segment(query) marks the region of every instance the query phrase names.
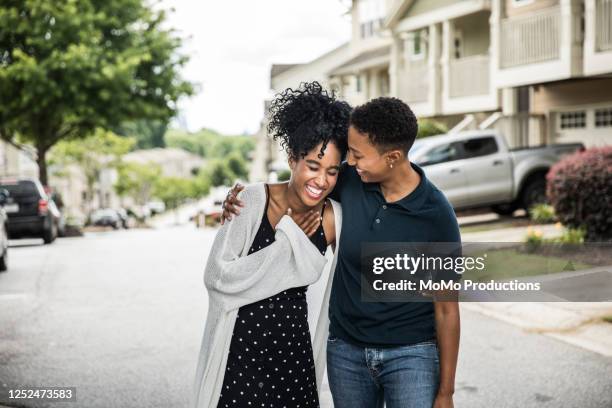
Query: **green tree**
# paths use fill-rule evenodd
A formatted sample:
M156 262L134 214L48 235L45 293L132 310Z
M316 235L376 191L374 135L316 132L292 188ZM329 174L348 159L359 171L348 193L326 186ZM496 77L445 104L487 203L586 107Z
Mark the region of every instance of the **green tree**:
M167 122L176 112L176 102L181 96L191 94L193 90L192 85L180 78L178 71L188 58L177 53L181 41L172 30L165 28L166 14L164 10L155 10L143 0L68 0L60 1L38 0L4 0L0 6L0 137L18 146L24 143L31 144L36 148L41 182L47 183L46 157L49 149L61 140L85 137L98 128L110 129L126 122L146 119Z
M212 186L228 186L232 184L234 180L235 176L228 166L226 161L218 160L209 165L208 169L205 169L205 173L209 180Z
M139 120L137 121L127 122L113 129L114 132L120 135L128 137L133 137L137 140L135 147L136 149L165 148L165 143L164 136L167 130L167 122L160 120Z
M192 179L194 192L196 198L206 196L210 192L211 184L210 179L205 171L200 171L196 177Z
M173 177L159 177L154 186L153 195L163 201L168 209L174 209L178 207L189 199L196 197L196 192L192 180L188 179Z
M173 129L167 132L165 136L165 142L168 147L173 147L180 148L203 157L213 159L222 159L232 153L237 152L246 160L250 160L250 154L255 147L255 142L253 138L249 136L231 136L223 135L211 129L203 129L194 133Z
M239 178L245 181L248 177L248 173L249 173L246 161L243 157L239 152L234 152L229 155L227 159L227 165L228 169L232 172L235 178Z
M155 165L126 162L122 162L118 167L118 179L114 186L115 190L118 195L123 197L128 196L134 198L137 204L142 205L146 204L149 200L153 192L155 184L161 176L161 171L160 167Z
M121 162L121 157L130 150L135 143L135 139L121 137L111 132L99 129L91 135L83 139L77 140L67 140L59 142L50 150L49 159L50 164L61 168L71 164L76 164L81 168L86 178L87 192L87 201L92 202L94 195L94 190L96 182L100 179L100 175L103 170L109 168L117 168Z

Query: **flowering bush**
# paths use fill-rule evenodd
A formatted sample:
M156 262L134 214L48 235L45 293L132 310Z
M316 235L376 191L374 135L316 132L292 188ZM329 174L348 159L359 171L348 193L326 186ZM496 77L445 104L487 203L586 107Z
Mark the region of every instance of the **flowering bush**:
M593 148L569 155L554 165L547 174L547 195L549 202L554 208L558 220L567 227L577 229L584 229L586 241L612 241L612 146Z

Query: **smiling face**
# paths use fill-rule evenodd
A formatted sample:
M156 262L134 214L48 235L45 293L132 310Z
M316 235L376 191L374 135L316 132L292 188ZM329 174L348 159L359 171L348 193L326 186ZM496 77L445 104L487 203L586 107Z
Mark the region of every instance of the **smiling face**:
M381 182L389 176L389 158L390 152L380 153L378 149L371 143L367 135L359 132L354 126L350 126L348 133L348 142L349 148L347 158L348 165L354 166L362 181L368 183L377 182Z
M327 144L323 157L319 158L320 151L322 143L317 146L313 149L303 158L296 161L290 159L289 164L291 171L291 178L289 184L295 191L300 200L308 207L313 207L320 203L333 189L337 181L338 174L341 161L341 153L335 144L331 142Z

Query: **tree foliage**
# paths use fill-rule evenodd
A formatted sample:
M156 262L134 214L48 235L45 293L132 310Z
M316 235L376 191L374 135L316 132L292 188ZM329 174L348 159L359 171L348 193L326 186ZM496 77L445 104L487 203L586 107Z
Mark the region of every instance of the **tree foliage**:
M93 199L95 186L103 170L117 168L121 163L121 157L131 149L135 143L135 139L129 138L121 137L111 132L101 129L97 129L93 134L83 139L75 140L67 140L57 143L51 150L49 156L49 161L51 165L61 168L71 164L78 165L85 175L87 188L87 200L89 203Z
M136 139L135 149L165 148L164 136L167 130L167 125L166 121L158 120L141 120L126 122L112 129L114 132L120 135L128 137L132 137Z
M255 146L255 142L253 138L249 136L226 136L209 129L203 129L197 132L193 133L173 129L166 133L165 140L167 147L173 147L180 148L203 157L212 159L219 158L223 158L234 152L238 152L244 160L249 160L249 156Z
M172 209L176 208L191 198L195 198L197 196L197 192L194 186L193 180L174 177L159 177L154 186L153 195L163 201L168 209Z
M160 167L149 164L144 164L129 162L123 162L118 167L118 176L117 181L114 186L116 193L120 196L128 196L134 198L136 203L140 205L146 204L150 199L154 191L156 182L161 176L161 171Z
M98 128L110 129L126 122L149 119L167 122L176 112L176 103L179 98L192 92L192 85L180 78L179 70L187 58L176 53L181 41L173 31L164 27L165 11L155 11L142 0L4 0L0 6L0 137L12 142L33 144L36 149L41 181L47 183L46 158L47 151L60 140L86 137Z

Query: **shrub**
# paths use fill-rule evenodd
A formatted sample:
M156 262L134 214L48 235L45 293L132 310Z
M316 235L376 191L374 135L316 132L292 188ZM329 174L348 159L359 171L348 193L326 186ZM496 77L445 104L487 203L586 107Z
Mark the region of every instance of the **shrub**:
M543 234L541 230L535 230L531 227L528 227L527 234L525 239L526 249L529 252L533 252L539 248L544 242Z
M584 228L579 228L575 229L573 228L569 228L564 231L562 235L553 241L563 244L583 244L585 237L585 232Z
M442 123L429 119L420 119L418 122L418 131L417 138L422 138L431 136L436 135L444 134L448 132L448 128Z
M282 170L278 172L278 180L279 182L283 181L287 181L290 179L291 175L291 171L289 170Z
M593 148L572 154L566 157L554 165L547 174L547 195L549 202L553 207L559 221L569 228L579 229L583 227L586 241L612 241L612 187L612 146L605 147Z
M531 219L535 222L543 224L550 223L554 222L556 218L555 214L554 209L551 205L545 204L538 204L533 206L529 210L529 214Z

